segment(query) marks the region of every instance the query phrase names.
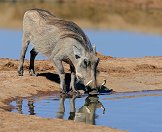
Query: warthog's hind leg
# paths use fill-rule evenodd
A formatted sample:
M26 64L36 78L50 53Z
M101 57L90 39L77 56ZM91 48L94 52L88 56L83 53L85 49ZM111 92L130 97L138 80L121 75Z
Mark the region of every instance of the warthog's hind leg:
M30 51L30 61L29 72L31 76L37 76L37 74L35 74L34 65L34 60L38 53L39 52L36 52L34 48Z
M27 34L23 34L22 44L22 48L20 56L20 63L18 69L18 74L19 76L23 76L23 65L25 56L28 46L30 42L29 37Z

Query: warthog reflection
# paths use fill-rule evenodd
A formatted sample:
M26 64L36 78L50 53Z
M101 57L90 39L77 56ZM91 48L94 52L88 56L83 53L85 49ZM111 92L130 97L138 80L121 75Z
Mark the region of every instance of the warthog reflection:
M105 109L101 102L99 101L99 97L97 95L93 96L88 96L85 100L85 102L83 106L77 111L76 110L75 104L75 100L77 97L78 96L74 95L70 98L70 109L69 118L67 119L72 120L74 120L76 122L84 122L88 124L92 124L95 125L95 118L97 117L95 113L96 109L99 108L103 109L103 115L105 111ZM66 96L62 96L60 99L60 104L59 111L57 113L57 118L63 118L65 111L65 107L64 102L66 98Z
M99 101L99 97L96 95L91 96L89 95L85 100L85 102L83 106L76 111L75 102L75 101L78 96L76 95L66 96L68 95L61 95L60 100L59 108L57 113L56 114L56 118L58 118L63 119L65 114L65 100L68 99L70 100L70 111L68 119L70 120L74 120L76 122L84 122L88 124L92 124L95 125L95 119L97 118L96 113L95 114L97 108L99 108L103 109L103 115L105 111L104 105L103 107L102 103ZM28 99L28 111L30 115L35 115L34 104L34 102L32 98ZM22 105L23 101L24 100L20 99L16 101L18 113L23 114Z
M28 109L29 107L28 111L30 115L35 115L34 104L34 100L31 98L29 98L28 101ZM18 113L23 114L22 106L23 102L23 99L20 99L16 100L16 106Z

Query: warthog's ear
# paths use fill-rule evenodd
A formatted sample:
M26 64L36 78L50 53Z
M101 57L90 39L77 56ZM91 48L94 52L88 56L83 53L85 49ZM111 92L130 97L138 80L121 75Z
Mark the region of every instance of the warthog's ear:
M81 57L81 49L77 47L74 45L73 47L73 51L76 59L77 59Z
M96 46L97 45L93 44L93 53L96 54Z

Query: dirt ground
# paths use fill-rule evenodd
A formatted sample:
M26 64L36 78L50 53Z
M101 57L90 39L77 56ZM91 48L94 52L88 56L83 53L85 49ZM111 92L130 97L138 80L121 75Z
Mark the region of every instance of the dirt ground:
M99 126L88 125L81 123L76 123L72 121L66 121L59 119L44 119L39 117L28 115L24 115L13 113L7 111L9 108L7 103L11 100L17 97L26 97L43 92L49 93L52 91L58 91L59 89L58 76L55 69L50 61L46 60L36 61L35 67L36 71L42 76L35 77L29 76L28 71L29 63L26 59L24 66L25 71L24 76L18 76L17 74L18 60L9 59L5 58L1 58L0 61L0 131L4 132L13 131L17 131L15 132L22 131L57 131L61 132L62 131L75 131L79 132L83 131L87 132L94 131L92 132L98 131L102 131L116 132L121 131L115 129ZM118 92L133 91L149 90L162 89L162 57L155 57L133 58L117 58L107 57L99 55L101 60L98 69L99 70L98 77L98 82L102 82L105 78L107 81L106 86ZM66 64L66 71L69 72L69 68Z

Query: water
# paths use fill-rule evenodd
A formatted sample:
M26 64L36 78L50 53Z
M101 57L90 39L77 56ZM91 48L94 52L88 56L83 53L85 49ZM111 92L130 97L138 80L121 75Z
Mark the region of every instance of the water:
M90 124L102 126L107 126L123 130L126 130L130 132L161 132L162 128L162 103L161 105L162 99L162 91L144 91L142 92L119 93L115 93L108 95L90 96L84 95L79 97L74 95L64 96L59 96L59 94L53 94L52 96L40 97L35 97L27 99L19 99L15 101L11 102L11 105L16 107L11 111L14 112L29 115L34 115L46 118L59 118L67 120L73 120L76 122L84 122Z
M155 56L160 56L162 55L161 50L162 52L162 36L158 35L148 34L138 33L123 31L119 31L99 30L85 30L85 32L90 39L91 42L96 44L97 50L99 52L105 55L116 57L134 57ZM0 36L1 40L0 45L0 57L7 58L11 58L18 59L20 54L21 46L22 35L22 31L16 30L12 30L0 29ZM29 51L31 50L31 46L30 45L25 58L29 59ZM35 59L47 59L41 55L40 55Z
M103 54L108 56L119 57L135 57L154 56L161 56L162 54L161 52L162 48L162 36L158 35L150 34L139 33L135 32L121 31L116 31L90 30L86 31L86 32L90 39L92 43L95 43L97 48L97 51Z
M22 31L16 30L10 30L4 29L0 29L0 36L1 40L0 45L0 58L4 58L19 59L20 55L20 53L22 45ZM30 50L32 49L31 45L29 45L26 55L26 59L29 59L30 57ZM36 58L39 59L45 59L45 57L41 55L40 55Z

